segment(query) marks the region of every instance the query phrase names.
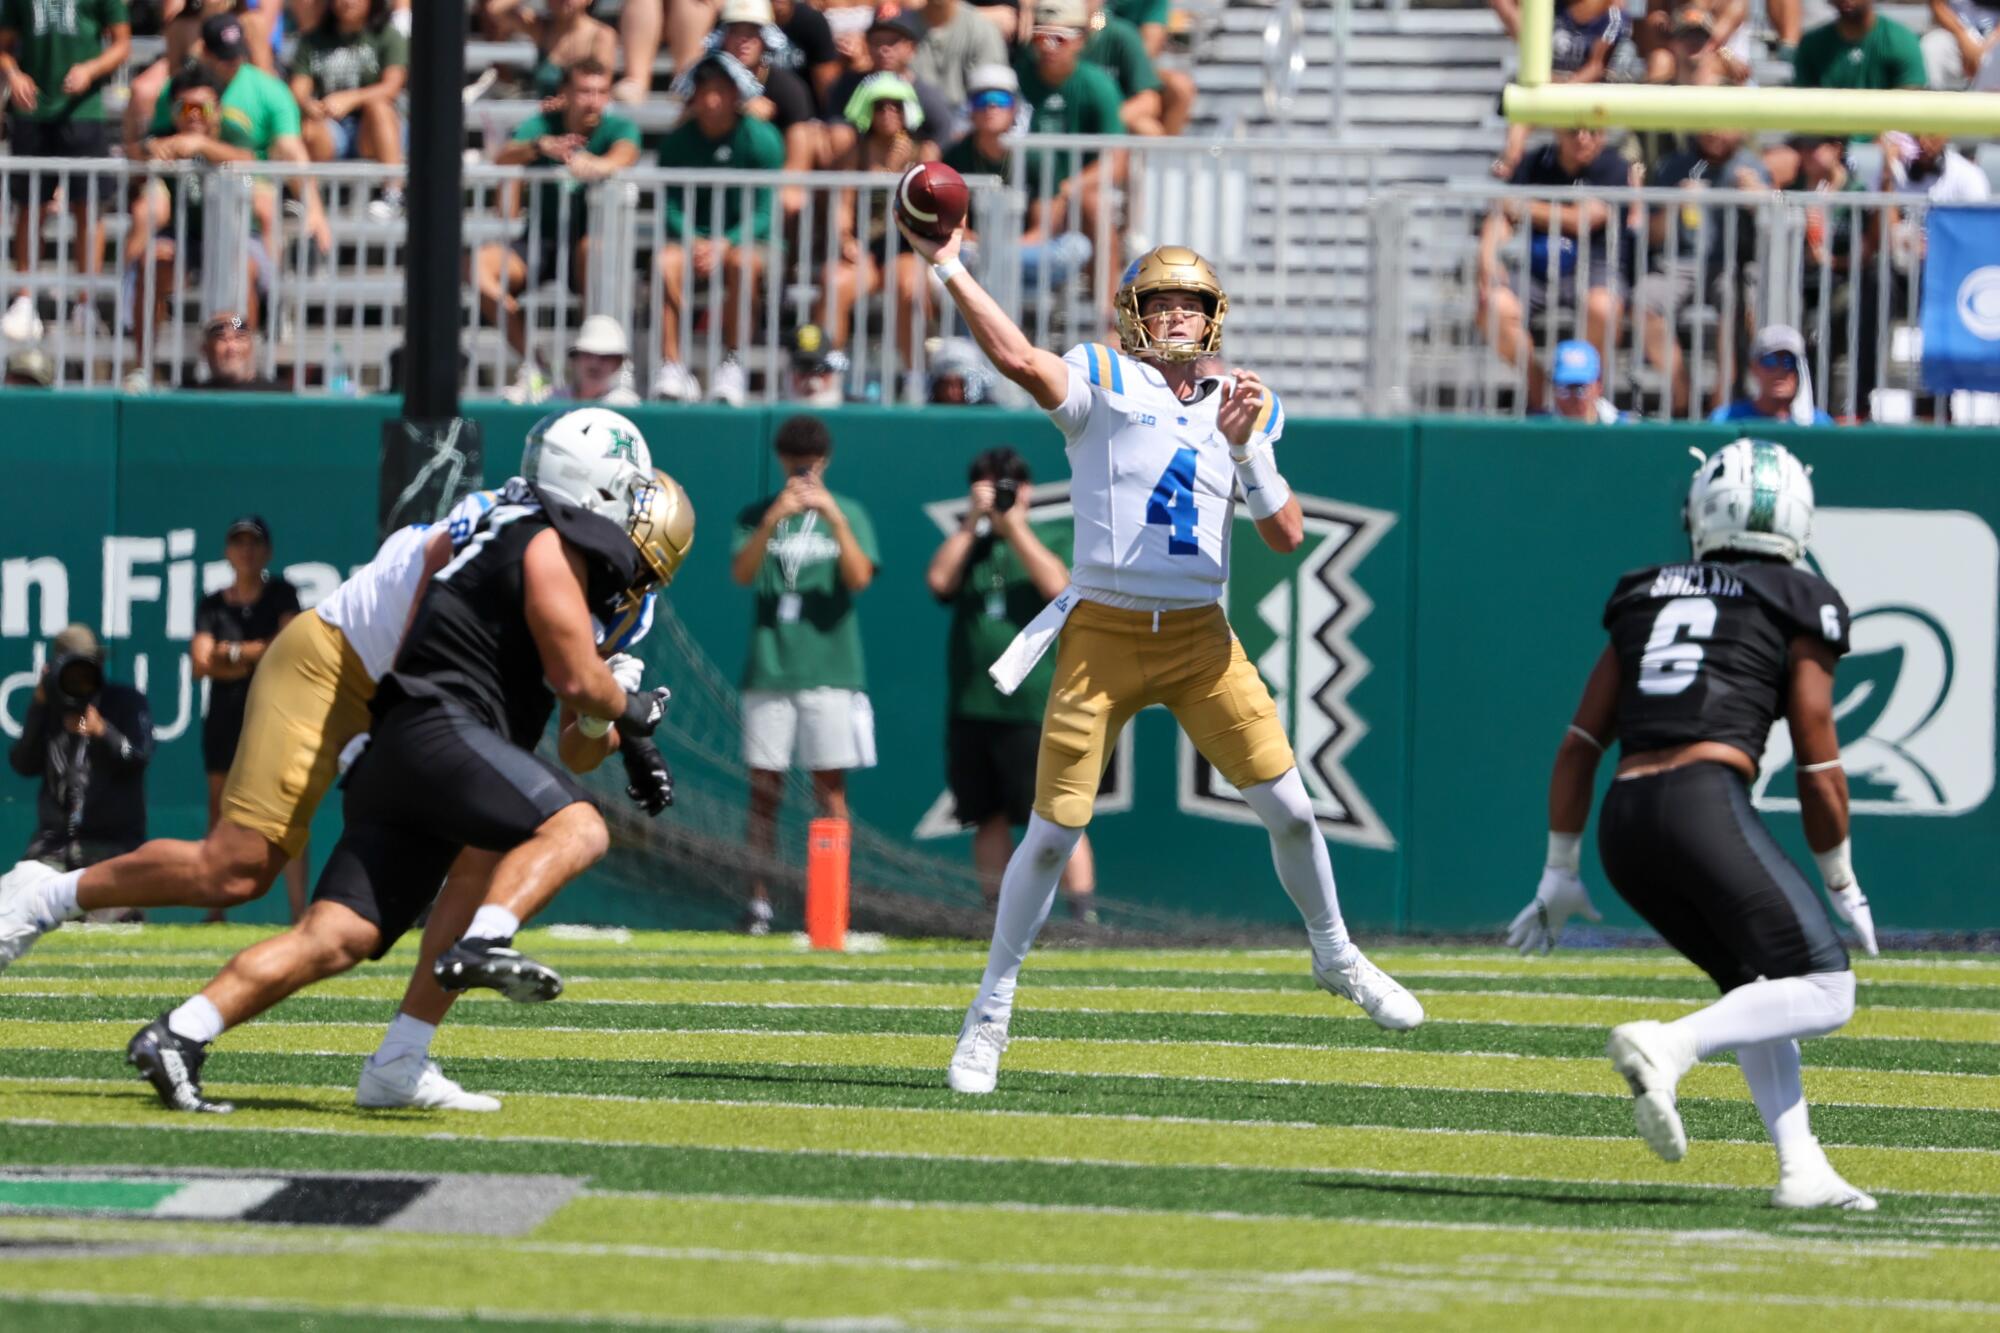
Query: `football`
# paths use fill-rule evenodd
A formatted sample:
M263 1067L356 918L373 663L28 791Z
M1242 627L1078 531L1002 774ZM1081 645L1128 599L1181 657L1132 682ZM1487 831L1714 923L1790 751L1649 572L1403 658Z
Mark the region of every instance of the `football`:
M913 165L901 178L896 189L895 206L898 219L914 233L929 240L944 241L964 222L968 206L968 189L961 175L953 168L939 161Z

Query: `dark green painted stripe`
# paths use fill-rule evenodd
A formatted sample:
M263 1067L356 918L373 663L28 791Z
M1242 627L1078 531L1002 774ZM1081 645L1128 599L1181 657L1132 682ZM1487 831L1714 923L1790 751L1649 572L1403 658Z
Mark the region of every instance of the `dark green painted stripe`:
M969 993L979 980L979 971L883 966L839 967L792 965L588 965L574 966L576 975L604 979L719 981L769 981L774 983L773 1001L784 999L776 987L783 982L818 982L964 984ZM1674 999L1698 1003L1716 998L1715 986L1700 978L1488 976L1397 972L1398 980L1419 991L1471 993L1496 992ZM1314 988L1304 972L1288 973L1104 969L1037 971L1030 962L1024 984L1043 987L1185 988L1308 992ZM1893 982L1863 982L1858 991L1858 1006L2000 1010L2000 986L1930 986ZM115 981L120 975L208 978L215 968L204 965L159 965L124 959L97 965L26 962L9 971L9 977L102 978ZM405 976L406 968L383 964L358 969L354 975ZM0 993L0 1012L14 1002Z
M419 1137L380 1138L221 1130L170 1134L132 1129L9 1126L8 1155L22 1164L73 1165L146 1161L172 1166L566 1174L584 1178L593 1188L761 1197L1056 1205L1493 1225L1737 1229L1797 1237L1991 1244L2000 1237L2000 1199L1884 1195L1876 1215L1793 1215L1771 1209L1763 1191L1263 1170L970 1161L559 1143L494 1143Z
M603 1030L727 1030L861 1034L953 1035L962 1020L957 1008L770 1007L754 1005L693 1005L585 1002L554 1008L485 1004L463 1006L450 1021L473 1026L537 1028L556 1026ZM1012 1023L1014 1036L1068 1039L1256 1043L1329 1048L1384 1046L1390 1039L1363 1018L1287 1016L1022 1011ZM1393 1038L1396 1049L1438 1053L1486 1053L1602 1059L1603 1028L1471 1023L1432 1023ZM1888 1071L2000 1074L2000 1047L1990 1043L1850 1038L1836 1035L1806 1044L1808 1064ZM27 1020L62 1021L117 1020L146 1022L186 996L163 993L155 995L0 997L0 1016ZM270 1011L275 1021L386 1023L395 1011L391 1001L314 996L308 992Z
M1096 1077L1023 1072L1008 1074L998 1092L976 1104L982 1110L1618 1137L1634 1132L1627 1098L1586 1094L1249 1083L1156 1078ZM956 1110L970 1109L930 1071L859 1066L722 1064L456 1059L448 1071L466 1087L498 1094L521 1093ZM1813 1107L1813 1129L1828 1144L2000 1150L2000 1113L1835 1105ZM219 1082L340 1087L358 1078L358 1060L345 1056L255 1054L220 1050L211 1057L206 1076ZM131 1075L111 1052L24 1052L10 1062L10 1077L121 1079ZM1694 1139L1761 1141L1765 1130L1748 1102L1683 1100L1683 1117Z

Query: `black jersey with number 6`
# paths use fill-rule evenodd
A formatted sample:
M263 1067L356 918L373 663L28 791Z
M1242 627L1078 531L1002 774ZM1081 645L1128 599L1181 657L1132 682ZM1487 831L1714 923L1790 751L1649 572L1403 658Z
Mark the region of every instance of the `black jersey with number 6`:
M1845 602L1828 582L1807 570L1773 561L1750 558L1664 565L1635 571L1620 578L1602 616L1621 670L1616 736L1627 755L1706 741L1726 742L1759 761L1772 726L1787 705L1791 641L1803 634L1824 641L1837 656L1848 651L1849 615Z

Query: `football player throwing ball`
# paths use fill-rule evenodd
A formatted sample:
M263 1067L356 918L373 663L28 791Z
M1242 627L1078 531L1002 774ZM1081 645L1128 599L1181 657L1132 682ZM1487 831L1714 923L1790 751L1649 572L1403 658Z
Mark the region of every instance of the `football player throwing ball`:
M1305 918L1317 984L1357 1004L1383 1029L1412 1029L1424 1018L1416 998L1361 955L1344 928L1327 849L1272 696L1237 642L1220 605L1228 574L1228 534L1240 502L1271 549L1291 553L1303 543L1303 513L1276 466L1273 448L1285 424L1280 400L1249 369L1203 374L1203 360L1219 357L1228 300L1211 265L1187 247L1163 246L1143 255L1127 269L1115 298L1120 344L1082 344L1060 357L1036 347L967 272L959 257L961 230L939 243L904 230L910 244L929 261L988 360L1050 415L1068 443L1075 533L1072 581L991 668L998 688L1010 693L1052 646L1057 660L1039 748L1033 814L1002 879L989 961L948 1069L948 1083L962 1094L992 1092L1006 1041L1018 971L1055 898L1060 873L1089 820L1101 773L1123 726L1141 709L1159 703L1171 711L1201 754L1238 790L1269 831L1278 878Z

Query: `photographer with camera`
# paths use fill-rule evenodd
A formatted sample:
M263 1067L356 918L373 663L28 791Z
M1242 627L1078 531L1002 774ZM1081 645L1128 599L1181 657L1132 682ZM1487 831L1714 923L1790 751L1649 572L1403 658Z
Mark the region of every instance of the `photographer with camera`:
M19 735L9 751L9 765L21 776L41 779L36 829L24 856L59 870L78 869L135 849L146 837L144 774L155 744L147 700L137 689L105 680L102 651L90 627L74 623L56 635Z
M1025 461L1012 448L1000 447L979 454L970 466L970 495L961 525L937 549L926 575L931 593L953 613L947 644L948 717L946 771L959 822L974 830L974 858L988 904L996 902L1001 876L1014 849L1013 829L1025 826L1034 801L1041 726L1054 671L1054 655L1046 656L1013 695L1001 695L987 671L1023 628L1069 584L1066 555L1051 550L1033 531L1030 514L1031 476ZM1093 855L1087 837L1079 840L1062 877L1062 892L1074 918L1095 925ZM1058 525L1060 546L1067 546L1072 534L1067 523Z

